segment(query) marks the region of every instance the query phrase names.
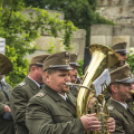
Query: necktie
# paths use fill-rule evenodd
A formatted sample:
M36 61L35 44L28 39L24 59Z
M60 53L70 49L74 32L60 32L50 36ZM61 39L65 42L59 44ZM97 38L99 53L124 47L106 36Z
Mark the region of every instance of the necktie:
M42 89L42 85L40 85L40 89Z
M66 100L70 105L71 103L68 97L66 97Z

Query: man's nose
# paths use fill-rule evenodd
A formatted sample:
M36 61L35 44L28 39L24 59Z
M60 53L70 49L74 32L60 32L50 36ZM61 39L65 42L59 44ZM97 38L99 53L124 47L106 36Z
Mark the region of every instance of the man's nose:
M66 79L68 81L72 80L71 79L70 76L67 76Z
M134 91L133 84L130 85L130 90L133 89Z
M76 68L75 71L76 75L78 72Z
M124 58L127 59L127 55L125 55Z

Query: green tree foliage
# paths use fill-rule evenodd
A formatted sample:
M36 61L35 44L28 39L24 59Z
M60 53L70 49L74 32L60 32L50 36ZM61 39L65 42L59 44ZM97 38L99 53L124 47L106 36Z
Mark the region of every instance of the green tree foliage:
M132 74L134 74L134 48L132 49L130 49L128 54L127 55L128 59L127 57L127 63L129 64Z
M64 12L65 14L65 19L67 20L71 20L74 24L76 26L81 29L85 29L86 31L86 46L88 47L90 43L90 29L91 25L96 24L113 24L111 25L115 24L111 21L107 20L99 15L98 13L95 13L97 2L97 0L38 0L38 4L36 0L24 0L27 6L30 6L43 8L55 10L59 10ZM36 2L33 2L34 1Z
M58 35L58 31L65 29L63 34L63 38L66 45L67 46L69 46L72 31L76 29L74 25L69 21L68 22L64 21L58 19L58 15L53 16L50 16L48 12L42 9L35 8L31 9L28 9L29 13L29 15L24 14L23 11L26 10L26 9L22 0L1 0L0 3L0 37L2 37L6 39L6 54L10 59L13 64L13 70L7 77L7 82L8 82L13 86L14 86L22 81L27 74L28 72L28 60L23 58L28 54L30 54L34 52L37 47L37 46L33 44L31 46L31 42L38 38L42 33L47 32L55 37L59 36ZM68 31L69 32L71 33L69 35Z
M80 65L77 70L78 70L78 76L82 76L83 74L83 70L84 60L79 60L78 63Z

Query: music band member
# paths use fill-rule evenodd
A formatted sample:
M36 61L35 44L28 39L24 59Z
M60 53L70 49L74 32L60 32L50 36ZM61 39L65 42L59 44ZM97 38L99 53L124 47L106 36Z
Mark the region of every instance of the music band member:
M134 114L132 110L131 110L126 102L128 100L131 98L131 94L130 91L131 91L133 87L132 86L133 81L134 83L134 79L132 77L129 66L127 65L125 65L115 70L110 73L111 77L111 83L108 89L109 93L110 92L112 99L109 100L108 104L108 108L110 111L110 116L112 116L115 120L116 125L115 130L116 131L112 133L114 134L133 134L134 132L134 126L133 128L134 120Z
M84 130L92 130L90 131L100 130L101 125L97 118L96 119L95 114L92 114L88 116L84 115L79 118L76 117L76 97L69 93L69 88L70 87L66 86L66 82L69 82L69 70L72 69L69 65L69 53L67 52L61 52L50 55L44 62L43 71L43 78L45 83L43 87L40 92L30 99L29 103L27 108L26 121L29 131L30 134L80 134L84 134ZM107 123L108 127L107 128L109 132L113 132L115 127L115 123L113 118L110 118Z
M0 134L15 134L14 124L12 119L10 105L9 100L10 102L10 94L12 90L12 88L4 79L5 74L8 74L13 68L11 61L5 56L0 53Z
M16 133L19 134L29 134L29 132L26 125L26 107L30 98L40 91L41 85L45 83L43 83L42 75L43 71L42 72L43 62L48 56L49 55L39 55L34 57L33 57L31 61L30 60L29 68L29 72L28 76L24 79L24 81L19 84L15 87L13 89L11 93L10 105L11 107L13 120L16 126Z

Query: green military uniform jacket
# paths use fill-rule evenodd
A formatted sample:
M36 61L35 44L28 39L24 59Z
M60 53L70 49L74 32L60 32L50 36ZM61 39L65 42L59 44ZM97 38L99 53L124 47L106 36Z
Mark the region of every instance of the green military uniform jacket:
M77 97L78 89L74 86L70 86L69 90L71 94L72 94L76 97Z
M81 121L80 118L76 118L76 112L75 108L76 102L76 98L71 94L67 94L70 101L70 104L66 101L56 92L46 85L44 85L43 89L36 95L30 99L27 109L26 121L28 129L30 134L84 134L83 126Z
M127 101L127 105L128 103L130 110L131 108L131 112L132 110L134 114L134 94L133 94L130 100Z
M18 134L29 134L29 132L26 126L26 121L25 123L26 117L25 118L26 112L26 107L28 103L30 98L39 92L40 89L36 83L32 81L29 77L26 77L24 81L14 88L11 94L10 103L11 108L12 112L12 116L14 121L16 125L17 131L16 129L17 133Z
M11 116L11 113L6 113L4 112L4 108L6 105L10 106L9 103L10 96L9 98L12 88L9 84L3 81L1 81L0 88L0 134L12 134L16 133L14 131L14 124L12 118L11 119L5 118L4 119L4 114L9 114L7 115Z
M110 116L114 118L115 119L115 123L116 127L115 128L115 132L111 133L114 134L134 134L134 115L132 111L130 111L132 110L128 108L128 110L127 110L120 104L112 99L110 99L108 104L108 108L110 111Z

